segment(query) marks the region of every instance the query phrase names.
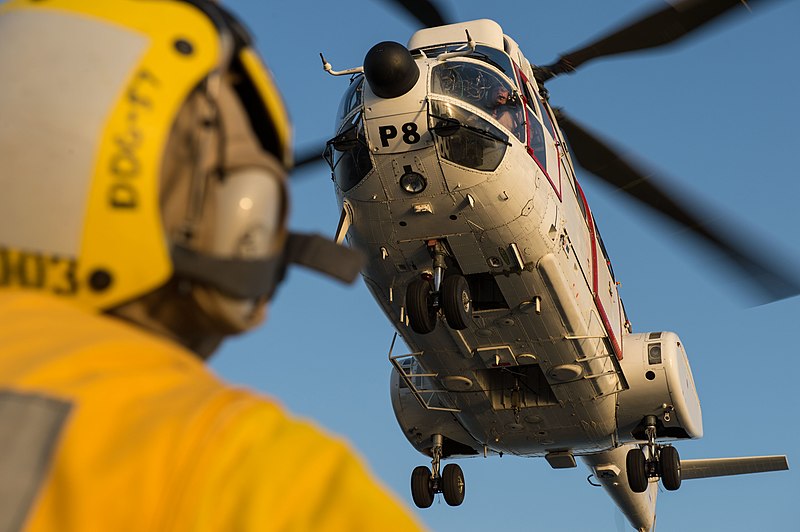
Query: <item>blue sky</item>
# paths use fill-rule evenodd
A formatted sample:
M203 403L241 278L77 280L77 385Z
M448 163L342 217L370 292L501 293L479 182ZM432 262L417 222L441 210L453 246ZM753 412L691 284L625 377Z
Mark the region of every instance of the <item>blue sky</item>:
M764 256L800 273L800 226L798 153L800 149L800 77L796 69L799 46L800 2L777 1L665 50L596 61L548 84L552 102L662 173L671 184L712 205L756 239ZM745 283L674 228L656 220L584 174L579 176L621 284L621 293L635 331L677 331L686 346L703 406L705 438L677 445L683 458L787 453L793 470L782 473L687 481L679 491L659 494L658 530L796 530L800 521L800 431L796 428L799 297L752 308ZM290 410L346 437L357 448L374 472L410 506L409 479L413 467L429 462L408 444L394 420L388 389L390 366L386 356L394 332L361 281L347 288L296 268L278 292L265 327L227 343L211 364L222 376L274 396ZM286 99L299 147L332 137L334 115L348 80L323 73L317 53L323 52L336 70L360 65L367 50L380 40L406 42L417 26L413 20L382 1L284 2L241 0L226 2L249 26ZM588 469L552 470L544 460L508 457L460 460L468 484L464 505L453 509L440 500L417 514L432 530L618 530L618 516L605 492L586 483ZM633 15L664 4L659 0L541 1L476 2L442 2L453 21L492 17L515 39L531 62L544 64ZM334 234L338 213L328 172L324 166L300 173L292 185L292 228Z

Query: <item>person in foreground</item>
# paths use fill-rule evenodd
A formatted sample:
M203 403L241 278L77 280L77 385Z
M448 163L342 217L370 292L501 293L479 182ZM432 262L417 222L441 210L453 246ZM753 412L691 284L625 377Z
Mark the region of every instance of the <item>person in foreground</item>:
M290 262L300 263L348 281L360 271L360 257L320 237L288 233L285 173L291 165L290 127L279 96L243 29L230 14L211 1L75 0L13 0L0 5L0 305L0 531L313 530L418 530L414 517L374 479L346 444L309 424L289 417L274 401L220 381L203 364L225 337L253 329L263 320L266 306Z

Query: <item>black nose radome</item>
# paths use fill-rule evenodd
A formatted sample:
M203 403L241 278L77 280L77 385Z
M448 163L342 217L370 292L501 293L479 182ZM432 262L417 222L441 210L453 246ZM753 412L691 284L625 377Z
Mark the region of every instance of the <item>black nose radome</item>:
M382 98L394 98L407 93L416 83L420 74L419 69L409 51L401 44L389 41L385 41L373 46L366 55L363 64L365 76L373 93Z

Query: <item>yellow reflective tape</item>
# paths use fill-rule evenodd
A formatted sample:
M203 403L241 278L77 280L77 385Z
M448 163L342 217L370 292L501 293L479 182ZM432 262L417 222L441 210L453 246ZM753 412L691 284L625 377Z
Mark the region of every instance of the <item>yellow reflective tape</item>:
M248 75L255 85L273 121L278 137L279 143L283 152L281 156L283 164L288 168L293 164L292 144L291 139L292 134L290 121L285 106L278 90L268 71L258 56L250 48L244 48L239 55L241 61Z
M90 287L80 294L90 300L93 308L105 308L145 293L165 282L172 273L172 265L161 221L158 193L163 151L175 116L189 93L219 63L218 33L206 16L182 2L145 2L129 1L131 11L117 9L107 15L109 19L148 34L152 44L133 72L126 87L109 119L99 152L87 215L83 249L79 266L79 278L85 279Z

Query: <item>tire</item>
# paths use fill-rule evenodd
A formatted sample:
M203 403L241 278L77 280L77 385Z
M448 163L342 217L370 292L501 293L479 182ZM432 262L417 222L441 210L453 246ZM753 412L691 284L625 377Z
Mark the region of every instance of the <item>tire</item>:
M662 484L666 490L673 491L679 489L681 482L681 470L679 454L676 448L669 446L661 447L659 461Z
M426 466L418 466L413 471L411 477L411 489L413 501L418 508L427 508L432 505L434 498L434 493L432 485L431 470Z
M641 449L637 448L628 451L626 458L626 469L629 486L634 493L642 493L646 491L648 486L648 481L645 456Z
M463 330L467 328L472 318L472 304L470 292L468 284L466 280L462 275L455 274L445 277L441 286L441 302L444 314L448 324L452 329L459 330Z
M463 502L465 495L465 484L463 472L458 464L448 464L443 468L442 475L442 490L446 503L451 506L458 506Z
M432 285L429 280L422 278L418 278L413 281L407 286L406 297L406 308L411 328L415 332L422 334L427 334L433 331L436 325L436 310L433 306Z

